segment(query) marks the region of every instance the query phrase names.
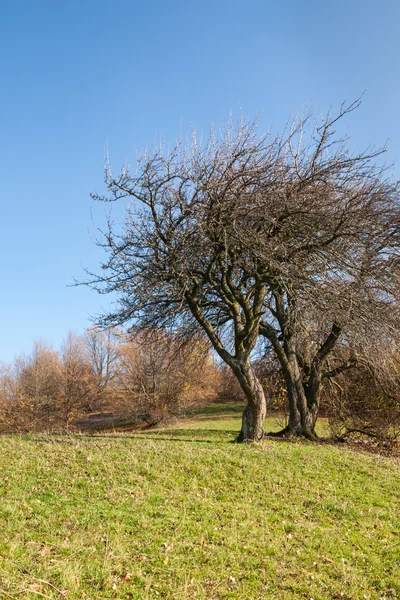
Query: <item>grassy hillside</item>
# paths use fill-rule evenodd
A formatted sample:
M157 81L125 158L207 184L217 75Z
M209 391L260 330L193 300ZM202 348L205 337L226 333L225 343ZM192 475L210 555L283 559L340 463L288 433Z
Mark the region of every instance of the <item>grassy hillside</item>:
M207 411L179 427L130 435L0 437L0 598L133 599L174 598L231 599L392 599L400 597L399 570L399 524L400 506L398 461L331 446L267 440L258 445L237 445L230 443L238 426L239 413L216 407L214 414Z

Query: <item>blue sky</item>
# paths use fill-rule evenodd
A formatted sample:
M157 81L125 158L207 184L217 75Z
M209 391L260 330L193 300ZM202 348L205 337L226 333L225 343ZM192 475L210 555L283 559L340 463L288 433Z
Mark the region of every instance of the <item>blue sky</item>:
M0 133L0 172L1 178L0 263L2 284L0 298L0 360L10 360L15 355L30 350L33 342L41 337L57 347L68 330L79 332L90 324L90 317L108 305L108 299L88 289L67 287L75 278L83 277L83 265L94 269L103 256L93 242L95 223L101 224L107 208L90 200L90 192L103 192L103 156L107 145L112 165L117 169L127 158L134 161L136 151L159 137L173 142L179 133L192 127L206 131L211 122L218 124L231 111L239 117L241 109L250 119L262 110L262 125L281 129L291 111L300 112L307 103L325 112L330 104L337 108L342 101L352 101L366 90L361 108L349 117L347 124L355 149L391 140L387 160L394 161L400 157L400 101L400 2L396 0L353 0L329 2L310 0L185 1L85 0L2 0L0 7Z

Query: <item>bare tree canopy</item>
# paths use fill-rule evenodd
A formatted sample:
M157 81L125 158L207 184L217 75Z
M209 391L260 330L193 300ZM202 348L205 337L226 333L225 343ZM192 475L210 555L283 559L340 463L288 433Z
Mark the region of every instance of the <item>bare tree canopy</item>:
M107 195L93 197L103 201L130 200L124 224L114 227L112 223L99 244L109 253L100 275L93 275L87 283L102 293L117 292L119 300L116 310L102 318L102 325L134 324L139 327L202 328L220 358L230 366L247 398L239 440L261 439L266 409L263 389L251 365L252 354L260 337L272 348L283 369L291 414L286 432L315 437L315 427L323 378L330 378L356 363L375 337L388 346L398 346L399 328L399 183L389 179L377 160L384 150L351 153L347 139L335 135L335 124L359 106L358 102L342 107L336 117L328 115L316 121L310 116L293 120L281 136L259 135L256 123L230 121L218 136L212 132L205 144L198 143L195 134L187 145L180 141L171 152L158 147L140 157L135 174L126 167L117 177L106 167ZM333 352L341 344L342 352Z

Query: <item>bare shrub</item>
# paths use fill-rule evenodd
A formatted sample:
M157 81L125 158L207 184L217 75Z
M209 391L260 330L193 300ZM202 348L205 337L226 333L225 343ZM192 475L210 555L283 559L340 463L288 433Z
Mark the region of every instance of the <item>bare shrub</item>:
M372 369L365 366L360 366L345 373L327 390L326 403L329 414L329 422L333 435L339 439L352 438L371 438L381 441L400 442L400 394L391 381L380 381Z
M194 407L206 403L215 398L220 375L210 355L209 347L203 340L197 339L182 342L179 336L163 331L156 331L139 333L119 347L119 376L120 401L129 412L137 416L137 420L153 426L169 416L181 414Z
M240 401L245 401L245 396L243 391L239 384L237 379L234 375L231 369L224 365L220 367L220 385L218 393L218 398L221 402Z
M68 333L58 353L42 342L36 343L31 354L18 357L10 364L3 366L0 377L0 431L11 432L61 430L68 429L79 415L85 414L99 409L103 400L104 388L94 367L85 337Z
M43 343L36 343L30 356L21 356L15 359L13 363L3 368L0 380L1 391L0 424L1 431L10 432L34 431L53 428L58 418L55 406L60 402L62 394L61 388L62 384L61 374L62 368L59 356Z
M0 371L0 432L54 431L75 428L76 424L93 418L100 429L106 422L153 425L172 415L179 415L198 405L206 404L217 397L220 386L221 374L214 362L207 342L197 337L184 340L176 334L168 333L164 330L144 331L129 336L116 332L93 329L80 336L68 332L59 352L52 350L42 343L36 343L31 355L18 357L11 363L2 367Z

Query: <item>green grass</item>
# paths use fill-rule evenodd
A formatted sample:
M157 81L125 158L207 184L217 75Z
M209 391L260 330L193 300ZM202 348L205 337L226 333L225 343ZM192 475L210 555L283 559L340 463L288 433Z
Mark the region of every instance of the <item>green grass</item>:
M335 446L268 440L256 445L238 445L230 443L241 419L238 411L215 407L215 413L203 411L182 426L128 435L0 437L0 598L31 599L128 599L183 598L261 600L312 599L399 599L399 521L400 509L398 460L363 454Z
M241 427L241 420L244 407L244 404L240 402L228 403L213 403L194 411L192 415L189 415L179 423L179 427L183 429L208 429L211 421L212 427L219 430L226 430L231 431L233 436L237 435ZM283 414L279 413L270 413L265 421L264 427L266 432L275 432L281 430L287 423ZM316 430L319 436L324 437L329 437L330 433L327 418L320 418L317 423Z

